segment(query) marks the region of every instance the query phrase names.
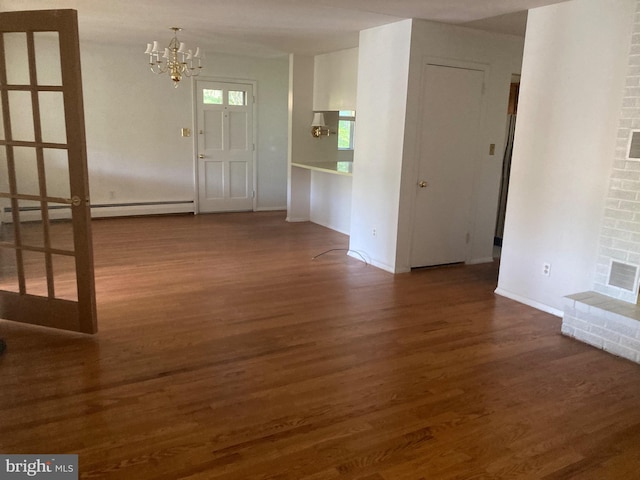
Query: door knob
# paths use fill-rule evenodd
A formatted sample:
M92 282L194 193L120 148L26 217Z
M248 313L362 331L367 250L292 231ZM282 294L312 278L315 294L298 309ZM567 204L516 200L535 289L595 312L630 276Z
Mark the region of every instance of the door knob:
M200 154L199 153L198 158L203 159L205 158L205 155L204 154Z
M428 186L428 183L427 182L423 180L418 183L418 185L420 188L424 188Z

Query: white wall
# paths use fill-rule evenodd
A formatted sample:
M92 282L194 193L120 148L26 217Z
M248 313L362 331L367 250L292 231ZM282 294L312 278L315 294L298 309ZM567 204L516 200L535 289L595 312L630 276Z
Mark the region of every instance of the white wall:
M315 56L314 61L314 87L313 106L314 110L356 110L358 47Z
M180 137L180 127L193 128L193 89L191 80L185 80L176 90L167 76L156 76L149 71L143 54L131 47L117 47L83 43L81 47L82 59L88 153L92 199L92 203L113 203L194 200L194 164L193 139ZM257 209L285 208L286 200L286 158L287 138L286 123L287 75L288 59L266 60L212 54L207 56L206 67L200 76L217 78L257 80L257 120L258 124L257 153Z
M361 252L374 265L391 272L395 271L395 260L397 244L398 212L404 140L404 135L412 21L405 20L399 22L362 31L359 42L357 114L354 154L350 240L350 249ZM376 235L371 234L375 227Z
M256 149L257 149L257 210L285 210L287 195L287 172L288 136L287 124L288 112L288 58L268 59L222 55L207 55L207 69L206 74L218 78L232 78L256 80L258 84L257 112L258 130Z
M469 62L486 67L485 88L473 188L471 237L466 263L490 262L493 258L493 245L504 150L508 100L512 74L521 72L523 41L520 37L487 32L426 21L415 20L413 25L411 61L408 92L402 191L396 263L396 271L406 271L410 270L410 260L412 229L415 221L420 221L420 216L414 209L418 178L420 153L417 140L420 136L417 130L422 112L420 107L423 67L427 60L439 59L444 62ZM495 144L495 155L489 155L489 144Z
M310 163L317 160L316 141L310 134L313 115L313 72L314 60L312 56L295 55L291 54L289 60L289 79L288 116L288 153L289 169L287 207L287 222L310 221L310 183L311 175L309 170L296 167L291 167L291 163Z
M168 78L153 75L148 69L146 57L133 48L82 43L81 53L88 163L92 204L119 204L126 203L194 200L193 139L180 137L180 127L193 127L191 82L187 80L176 89Z
M597 246L604 209L604 199L616 142L617 120L621 108L635 0L575 0L553 6L535 9L529 12L512 167L499 281L497 293L560 315L563 296L592 288L597 256ZM548 278L541 274L543 261L551 263L551 274Z
M156 76L149 71L147 59L138 47L115 46L81 42L81 52L88 162L92 205L109 205L156 202L191 202L195 199L193 137L184 138L179 134L182 127L193 129L193 87L191 79L184 79L177 89L166 75ZM200 75L214 78L256 80L258 84L257 95L257 209L284 209L286 205L287 155L287 58L268 60L212 54L207 56L206 67ZM161 214L162 208L153 211ZM127 213L126 209L117 212Z
M328 173L316 171L311 171L310 200L310 221L342 233L347 235L350 233L351 211L352 177L347 175Z

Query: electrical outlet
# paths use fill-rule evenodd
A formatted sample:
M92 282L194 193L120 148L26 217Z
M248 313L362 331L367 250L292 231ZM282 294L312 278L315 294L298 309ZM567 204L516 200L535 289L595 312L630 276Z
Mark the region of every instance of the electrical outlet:
M551 263L543 263L542 268L542 275L546 276L550 276Z
M377 231L375 227L373 228L372 229L372 236L375 237L377 236Z

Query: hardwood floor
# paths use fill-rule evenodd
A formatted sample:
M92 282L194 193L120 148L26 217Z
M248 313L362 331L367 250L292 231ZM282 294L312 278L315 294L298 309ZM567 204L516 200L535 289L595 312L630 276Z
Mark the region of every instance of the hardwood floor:
M560 335L560 319L493 294L498 268L491 264L424 270L394 276L346 256L343 250L310 259L321 252L349 245L346 237L313 224L287 224L281 212L98 220L93 222L99 326L99 335L90 337L0 321L0 334L9 346L0 360L0 453L79 453L80 479L357 480L496 479L623 479L640 478L640 367Z

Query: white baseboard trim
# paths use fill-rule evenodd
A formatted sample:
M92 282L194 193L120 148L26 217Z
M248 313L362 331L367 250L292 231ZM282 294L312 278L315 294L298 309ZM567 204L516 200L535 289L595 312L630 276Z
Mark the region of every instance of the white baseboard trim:
M156 202L142 203L102 205L97 205L91 206L91 218L103 218L125 216L159 215L170 214L194 213L194 201L177 201L175 202ZM58 208L50 208L48 217L52 220L62 220L71 218L71 206L62 206ZM20 211L20 215L21 221L42 221L41 213L40 209ZM11 223L12 217L10 213L6 213L5 216L6 223Z
M288 207L284 206L277 206L275 207L262 207L256 208L255 212L259 212L278 211L286 211Z
M71 218L71 206L65 207L67 206L57 209L53 209L49 210L49 216L50 220L63 220ZM25 222L40 221L42 219L40 210L30 210L26 211L20 211L20 217L21 221ZM5 216L5 223L9 224L13 223L13 218L11 213L7 212Z
M553 315L557 317L562 318L564 313L563 311L519 295L505 290L500 288L498 288L493 292L499 295L510 299L529 306L538 310L540 310Z
M332 230L345 235L349 236L349 231L338 228L332 225L327 224L311 219L311 222L324 227Z
M309 222L310 220L309 218L299 217L289 217L289 215L286 219L287 222L295 223L300 222Z
M186 202L127 205L103 205L91 207L91 214L92 218L106 218L122 216L164 215L169 214L194 213L194 204L192 200Z
M361 251L349 250L347 253L347 255L362 262L388 272L392 274L397 273L391 266L381 262L371 259L366 253Z
M491 263L495 260L494 259L493 257L486 257L482 258L479 258L470 260L465 262L465 264L470 265L480 264L487 263Z

